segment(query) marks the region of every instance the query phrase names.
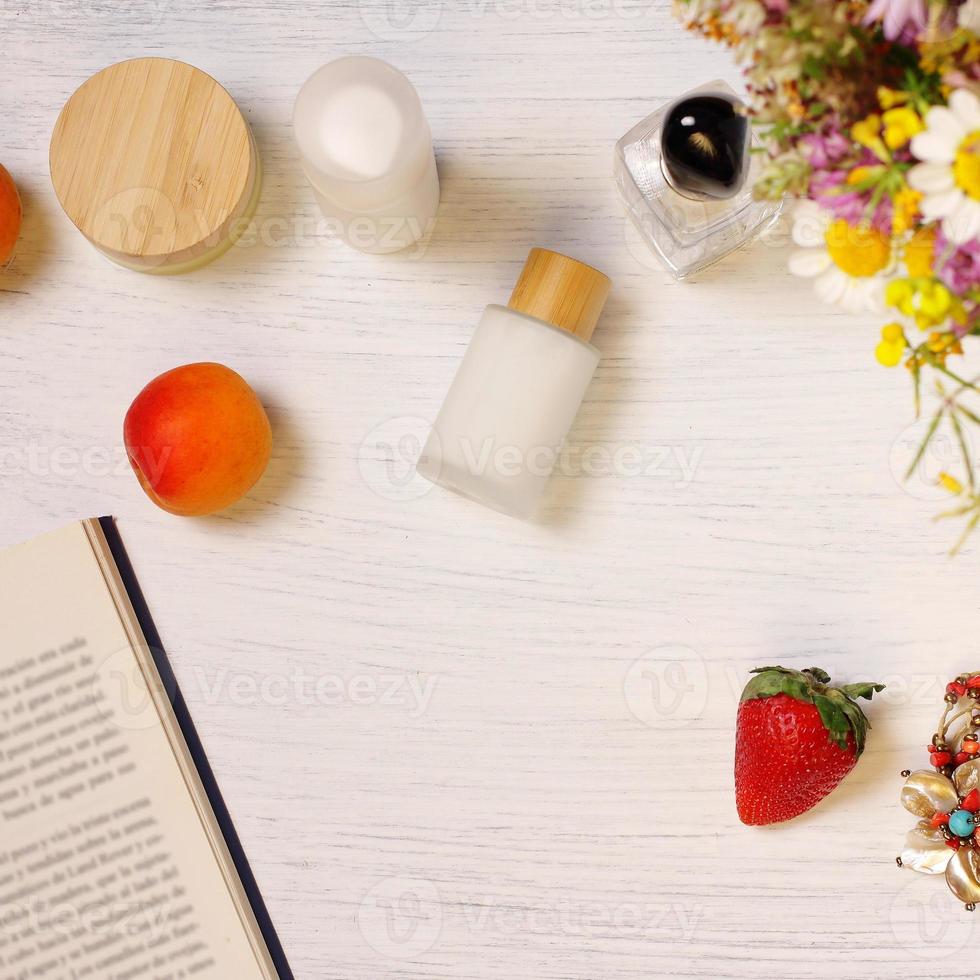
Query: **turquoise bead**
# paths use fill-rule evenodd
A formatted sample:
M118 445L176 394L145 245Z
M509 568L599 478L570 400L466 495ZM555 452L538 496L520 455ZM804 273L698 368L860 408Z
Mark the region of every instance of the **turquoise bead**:
M952 833L959 837L967 837L971 835L976 828L973 814L965 810L957 810L950 814L949 823L949 828Z

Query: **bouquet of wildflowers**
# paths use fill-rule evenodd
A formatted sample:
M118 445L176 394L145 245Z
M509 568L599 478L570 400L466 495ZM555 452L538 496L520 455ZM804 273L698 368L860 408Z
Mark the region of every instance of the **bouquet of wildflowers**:
M965 377L956 364L966 338L980 334L980 0L675 0L678 15L692 30L731 46L746 69L752 112L768 136L768 163L755 193L766 198L790 194L806 199L796 213L792 237L799 248L790 259L791 272L812 279L818 296L854 312L872 310L888 319L876 348L877 359L888 368L905 364L914 382L917 411L924 381L936 385L939 406L908 472L914 473L944 419L955 435L964 461L963 472L940 474L941 483L957 500L948 514L966 518L964 537L980 523L980 476L968 447L970 426L980 426L979 379Z

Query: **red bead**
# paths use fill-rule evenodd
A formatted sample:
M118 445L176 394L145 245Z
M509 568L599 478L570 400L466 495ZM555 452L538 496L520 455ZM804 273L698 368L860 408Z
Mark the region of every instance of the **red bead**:
M966 681L966 687L970 689L975 689L980 688L980 675L975 675L977 676L972 677Z
M980 742L964 740L960 747L960 751L972 756L980 752Z
M935 752L930 755L930 760L933 766L937 768L941 768L949 764L952 760L952 755L948 752Z
M931 827L936 828L948 824L949 818L949 813L941 813L937 812L931 820Z
M960 751L955 755L954 759L954 763L958 766L962 764L971 760L972 756L965 752Z
M958 681L953 681L948 684L946 688L946 692L955 694L959 697L965 696L968 686Z
M959 839L951 839L945 841L946 845L954 850L957 850L961 847Z
M980 790L975 788L965 797L961 805L961 808L973 813L980 811Z

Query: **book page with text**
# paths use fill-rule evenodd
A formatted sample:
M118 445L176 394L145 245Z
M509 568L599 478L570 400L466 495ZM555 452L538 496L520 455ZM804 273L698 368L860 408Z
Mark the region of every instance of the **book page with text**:
M0 552L0 856L0 980L47 978L62 980L263 980L268 976L257 955L141 675L136 658L81 524Z

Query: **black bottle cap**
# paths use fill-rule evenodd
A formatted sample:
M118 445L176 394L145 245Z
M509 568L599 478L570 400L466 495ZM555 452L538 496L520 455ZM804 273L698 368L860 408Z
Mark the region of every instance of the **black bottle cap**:
M742 103L733 97L719 93L707 93L684 98L670 108L661 135L664 172L672 187L683 195L697 199L729 199L740 191L749 168L750 130Z

